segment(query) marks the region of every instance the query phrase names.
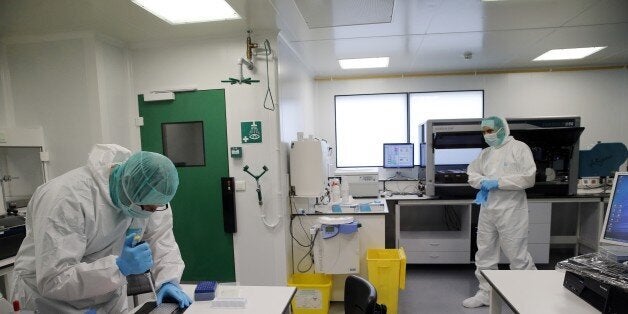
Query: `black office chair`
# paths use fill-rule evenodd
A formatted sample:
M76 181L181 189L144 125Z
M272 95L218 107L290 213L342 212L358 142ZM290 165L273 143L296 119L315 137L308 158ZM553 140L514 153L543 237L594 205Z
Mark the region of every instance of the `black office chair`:
M385 314L387 310L385 304L377 304L377 293L375 287L368 281L358 276L350 275L345 279L344 298L344 304L345 314Z

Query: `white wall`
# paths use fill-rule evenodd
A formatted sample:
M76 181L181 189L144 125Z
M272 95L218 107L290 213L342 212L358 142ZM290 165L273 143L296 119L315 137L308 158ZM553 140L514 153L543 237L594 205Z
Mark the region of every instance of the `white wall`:
M14 120L15 125L20 127L43 126L45 141L50 152L49 172L52 178L83 164L91 147L100 136L99 132L100 122L92 116L96 110L91 95L96 87L92 85L87 76L88 67L85 47L87 39L77 38L54 41L34 42L8 44L6 50L13 102Z
M266 89L265 65L260 57L256 61L257 70L252 73L245 69L244 76L262 80L259 84L247 85L231 85L219 82L230 77L239 77L239 69L236 63L239 58L245 55L244 44L247 37L243 36L237 38L217 39L200 39L193 41L167 43L145 44L133 47L131 52L134 89L136 94L148 91L175 88L185 86L195 86L199 89L225 89L226 98L228 146L243 146L243 156L241 160L229 159L229 174L237 180L246 180L247 190L236 193L238 231L234 236L234 247L236 278L241 284L254 285L276 285L285 284L287 279L287 213L285 181L285 167L281 162L281 147L278 110L270 111L262 107ZM255 174L265 164L270 170L260 180L264 201L263 209L268 223L274 223L280 218L279 226L271 229L262 223L255 190L254 180L241 169L247 164ZM242 144L240 137L240 121L261 120L263 129L263 144ZM276 63L271 59L270 70L271 89L276 102L278 97L276 88ZM264 38L269 38L272 46L276 47L275 42L276 34L256 34L252 41L262 43Z
M485 116L498 115L510 117L559 116L571 115L580 116L585 130L581 136L580 149L588 149L598 141L609 142L622 142L628 145L628 127L625 122L628 118L628 69L578 71L477 75L440 76L399 78L383 78L325 81L317 81L316 98L316 130L334 143L334 95L458 90L481 89L485 90Z
M140 149L138 136L139 128L135 126L133 118L138 116L137 102L132 92L132 85L128 52L122 44L106 38L97 38L96 46L97 76L98 80L99 100L103 133L103 137L102 141L106 143L115 143L135 151Z
M285 174L281 189L284 191L289 191L288 175L290 143L297 139L297 132L304 132L304 134L314 134L314 110L314 82L312 73L309 70L296 55L289 44L280 36L276 48L279 60L278 68L279 88L280 117L281 137L281 165L282 169L281 173ZM286 235L286 245L288 274L296 272L293 268L292 257L292 240L288 232ZM289 216L287 216L286 223L289 224Z
M117 143L132 149L139 148L139 138L137 128L132 123L132 117L136 116L137 108L132 106L130 100L130 74L126 50L118 43L113 40L100 37L88 32L57 34L35 37L12 38L0 46L0 75L1 85L0 104L1 124L20 127L41 126L44 132L44 143L50 153L49 172L49 179L85 164L88 152L95 143Z
M0 41L0 127L13 127L12 123L14 119L11 104L12 102L9 98L11 94L10 91L10 81L8 69L8 64L6 56L6 46Z

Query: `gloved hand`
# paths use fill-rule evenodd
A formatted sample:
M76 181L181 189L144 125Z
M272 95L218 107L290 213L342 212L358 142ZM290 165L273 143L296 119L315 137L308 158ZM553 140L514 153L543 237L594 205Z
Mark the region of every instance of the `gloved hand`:
M116 263L123 275L127 276L131 274L141 274L150 269L153 265L152 255L151 250L147 243L144 243L134 246L133 240L134 242L135 233L132 233L125 238L125 242L120 256L116 258Z
M485 180L481 182L481 186L483 190L484 189L488 191L499 188L498 187L498 180Z
M185 308L189 306L193 302L183 290L175 284L168 282L163 284L157 293L157 299L156 301L157 305L161 304L165 298L170 298L177 301L180 308Z
M482 188L476 195L476 197L474 201L474 203L479 205L483 204L487 201L488 197L488 190Z

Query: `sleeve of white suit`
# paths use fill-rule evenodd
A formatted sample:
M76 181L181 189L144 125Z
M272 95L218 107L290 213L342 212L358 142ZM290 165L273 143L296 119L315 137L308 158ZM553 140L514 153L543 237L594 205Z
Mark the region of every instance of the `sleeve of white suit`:
M34 201L34 206L46 206L45 210L39 210L39 215L33 218L33 227L36 262L36 280L38 289L43 296L48 298L65 301L72 301L100 296L113 291L126 283L126 279L121 273L115 262L116 255L107 256L90 263L81 262L86 249L85 220L82 210L83 205L69 199L74 198L62 193Z
M469 165L467 169L468 182L473 188L477 189L481 189L481 182L486 179L482 172L482 168L483 158L486 150L482 150L479 156L473 161Z
M172 228L173 227L172 206L169 210L154 213L148 220L144 237L145 241L149 244L153 255L154 266L152 272L155 279L155 288L158 289L163 283L170 282L179 284L185 265L182 259L178 245L175 240Z
M519 161L517 166L518 172L517 174L507 175L502 176L498 180L499 189L504 190L523 190L531 187L535 185L536 166L530 149L524 142L515 142L518 144L512 152L517 156Z

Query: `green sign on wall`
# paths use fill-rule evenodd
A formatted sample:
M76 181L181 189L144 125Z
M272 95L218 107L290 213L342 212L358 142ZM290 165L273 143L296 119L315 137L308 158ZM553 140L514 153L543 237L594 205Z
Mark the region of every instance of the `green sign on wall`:
M261 121L249 121L247 122L241 122L241 139L243 144L252 143L262 143L262 125Z

